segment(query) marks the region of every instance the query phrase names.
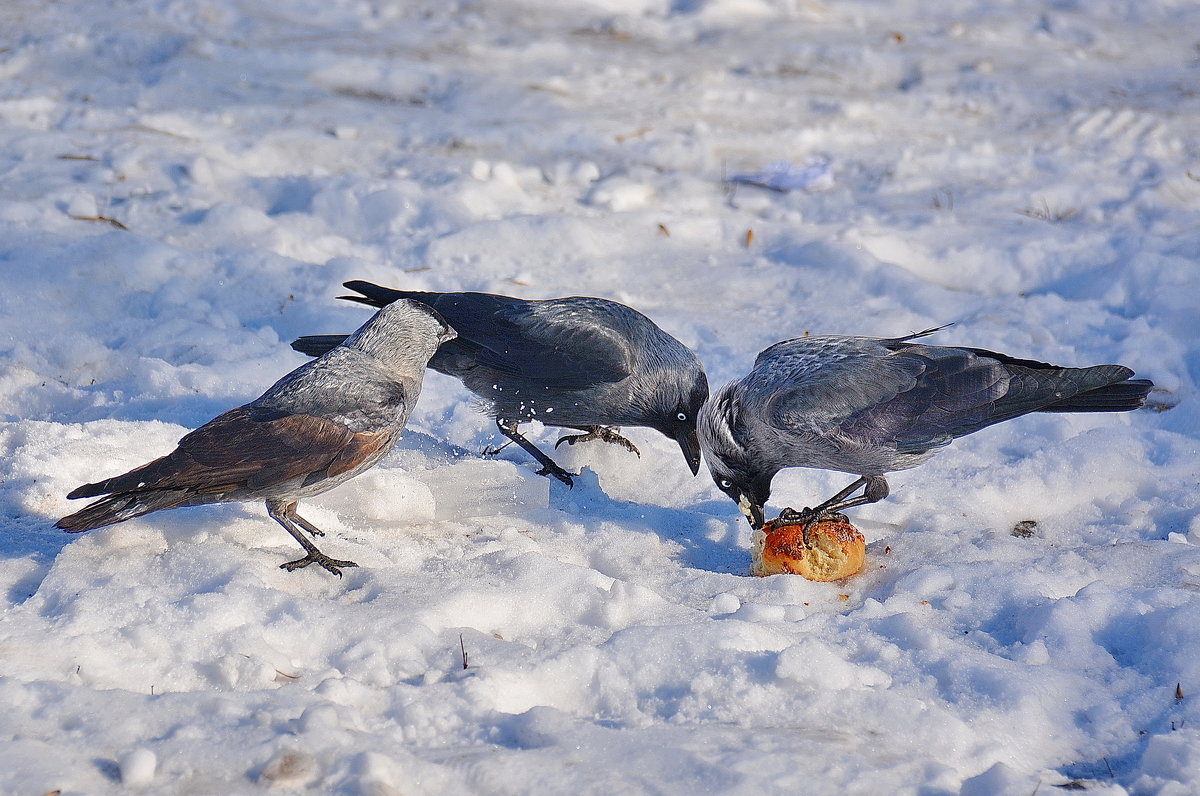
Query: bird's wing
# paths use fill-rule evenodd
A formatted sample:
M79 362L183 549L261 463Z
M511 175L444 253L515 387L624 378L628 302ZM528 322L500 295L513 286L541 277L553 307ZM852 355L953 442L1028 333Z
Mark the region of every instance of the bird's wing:
M180 441L178 452L196 465L179 470L172 478L195 482L178 484L198 489L214 481L232 482L254 489L300 477L336 475L351 468L365 458L378 435L353 432L341 424L323 418L305 414L288 414L252 409L242 414L234 410L193 432Z
M964 349L918 345L899 347L891 356L920 365L921 371L913 387L888 400L863 409L842 422L842 430L853 436L892 446L904 453L924 452L991 424L1025 413L1052 401L1053 392L1033 379L1022 378L1012 372L1001 362Z
M344 284L363 295L342 297L378 307L403 297L423 303L436 309L458 333L458 338L443 344L430 363L433 368L461 377L466 369L481 368L518 379L532 386L576 391L625 379L634 366L629 333L643 333L654 324L638 313L614 302L591 297L574 297L536 301L485 293L436 293L394 290L355 279Z
M203 493L229 492L238 489L255 489L314 474L333 475L346 471L367 457L376 435L355 434L340 424L322 418L243 406L225 413L183 437L175 451L129 473L98 483L89 494L96 494L153 489L179 489Z
M468 294L445 294L434 304L459 334L459 338L444 345L444 357L462 356L476 366L519 379L528 384L559 389L577 390L620 381L629 375L635 363L631 350L633 342L623 324L636 324L640 318L627 318L612 303L596 299L572 298L532 302L500 296Z
M809 429L824 435L836 434L863 444L890 446L901 452L924 452L984 426L1032 410L1037 401L1049 403L1049 393L1012 376L1002 362L963 349L858 339L825 348L803 376L790 380L787 387L771 400L769 415L772 424L784 428ZM999 413L997 405L1011 399L1015 411Z
M766 419L773 425L784 430L808 428L818 431L834 427L870 408L887 403L915 387L923 371L922 363L894 356L877 341L865 338L813 337L780 342L763 351L757 359L750 377L754 392L761 395Z

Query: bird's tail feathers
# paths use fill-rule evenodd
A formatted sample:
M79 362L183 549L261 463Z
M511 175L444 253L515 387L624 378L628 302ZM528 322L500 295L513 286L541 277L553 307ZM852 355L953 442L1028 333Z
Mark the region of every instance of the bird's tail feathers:
M362 295L354 296L339 296L340 299L356 302L376 307L382 307L403 298L416 298L421 294L410 291L402 291L377 285L373 283L361 280L353 280L343 283L344 287L356 291Z
M140 472L145 468L137 468L137 470L97 482L82 485L68 493L67 498L72 500L119 492L129 492L136 488L139 482L135 474Z
M164 462L168 457L164 456L120 475L114 476L100 481L79 486L67 495L67 499L77 499L109 494L137 492L145 488L147 484L156 482L162 475Z
M294 350L311 357L319 357L326 353L340 344L346 339L347 335L331 334L327 335L311 335L303 336L292 342L291 346Z
M155 511L177 507L187 502L188 494L185 490L152 490L141 492L124 492L108 496L92 503L79 511L62 518L56 523L56 527L74 533L86 531L114 524ZM89 495L77 494L80 490L75 490L68 497L81 497Z
M1129 379L1127 377L1123 380L1086 390L1064 400L1046 407L1040 411L1049 412L1107 412L1130 411L1143 406L1147 395L1154 386L1152 381L1144 379Z
M67 496L68 499L76 499L96 496L109 493L114 490L106 487L107 481L103 481L95 483L85 484L71 491Z

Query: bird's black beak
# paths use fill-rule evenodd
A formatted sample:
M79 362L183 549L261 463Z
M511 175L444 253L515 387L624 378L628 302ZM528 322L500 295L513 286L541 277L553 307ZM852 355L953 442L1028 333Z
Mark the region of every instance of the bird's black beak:
M744 493L739 493L738 508L747 518L752 529L757 530L761 529L765 523L765 510L763 504L753 501Z
M694 476L698 474L701 461L701 452L696 427L678 432L674 437L679 445L686 460Z

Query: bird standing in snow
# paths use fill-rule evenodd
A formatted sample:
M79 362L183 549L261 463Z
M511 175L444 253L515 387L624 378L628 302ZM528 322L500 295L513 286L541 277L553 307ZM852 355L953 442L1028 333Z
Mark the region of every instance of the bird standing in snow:
M459 331L458 339L440 348L428 366L456 378L483 400L485 410L494 417L500 431L543 465L538 474L551 475L571 486L571 475L517 431L520 423L536 420L547 426L564 427L583 432L561 437L555 446L599 439L639 453L634 444L618 434L614 427L641 426L653 428L676 441L694 475L699 470L700 452L696 429L697 415L709 392L703 367L691 350L662 330L642 314L622 304L600 298L580 297L534 300L479 293L432 293L395 290L362 281L350 281L343 285L363 295L341 297L377 307L402 298L424 303L440 312ZM338 335L304 336L292 344L296 350L316 356L343 339Z
M842 510L884 499L890 491L883 474L916 466L956 438L1030 412L1124 412L1141 406L1153 382L1130 379L1134 371L1119 365L1066 368L974 348L929 346L912 340L937 332L942 326L904 337L887 339L839 336L819 336L783 341L761 351L748 375L721 388L703 408L699 422L700 443L717 487L735 501L754 529L762 527L773 478L784 467L807 467L840 471L858 476L852 484L817 506L798 512L786 508L780 517L809 524Z
M57 522L57 527L72 532L91 530L159 510L227 501L265 500L268 514L295 538L307 552L303 558L280 565L288 572L315 563L340 577L340 568L357 566L354 562L327 557L302 532L321 537L323 532L296 513L297 501L329 490L377 463L398 439L420 391L426 364L440 344L456 337L453 329L437 313L420 303L403 301L387 306L334 349L286 375L254 401L223 414L182 438L175 451L125 474L74 489L67 498L106 496Z

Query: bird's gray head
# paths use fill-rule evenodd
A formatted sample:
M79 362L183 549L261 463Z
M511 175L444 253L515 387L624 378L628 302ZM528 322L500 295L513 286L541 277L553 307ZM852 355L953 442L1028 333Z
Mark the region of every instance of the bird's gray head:
M772 480L778 469L756 457L749 440L737 400L736 382L722 387L701 409L698 426L699 440L712 477L718 488L733 500L755 529L761 528L765 520L765 505L770 496Z
M650 397L651 404L647 408L645 425L655 429L676 441L694 475L698 473L701 459L700 445L697 434L697 424L701 409L709 395L708 382L702 366L692 352L680 344L687 356L681 356L673 366L656 371L656 384L646 392Z
M437 348L443 343L457 337L457 333L436 310L418 302L400 299L382 308L360 328L345 339L342 345L368 354L386 370L397 375L407 377L421 373Z

